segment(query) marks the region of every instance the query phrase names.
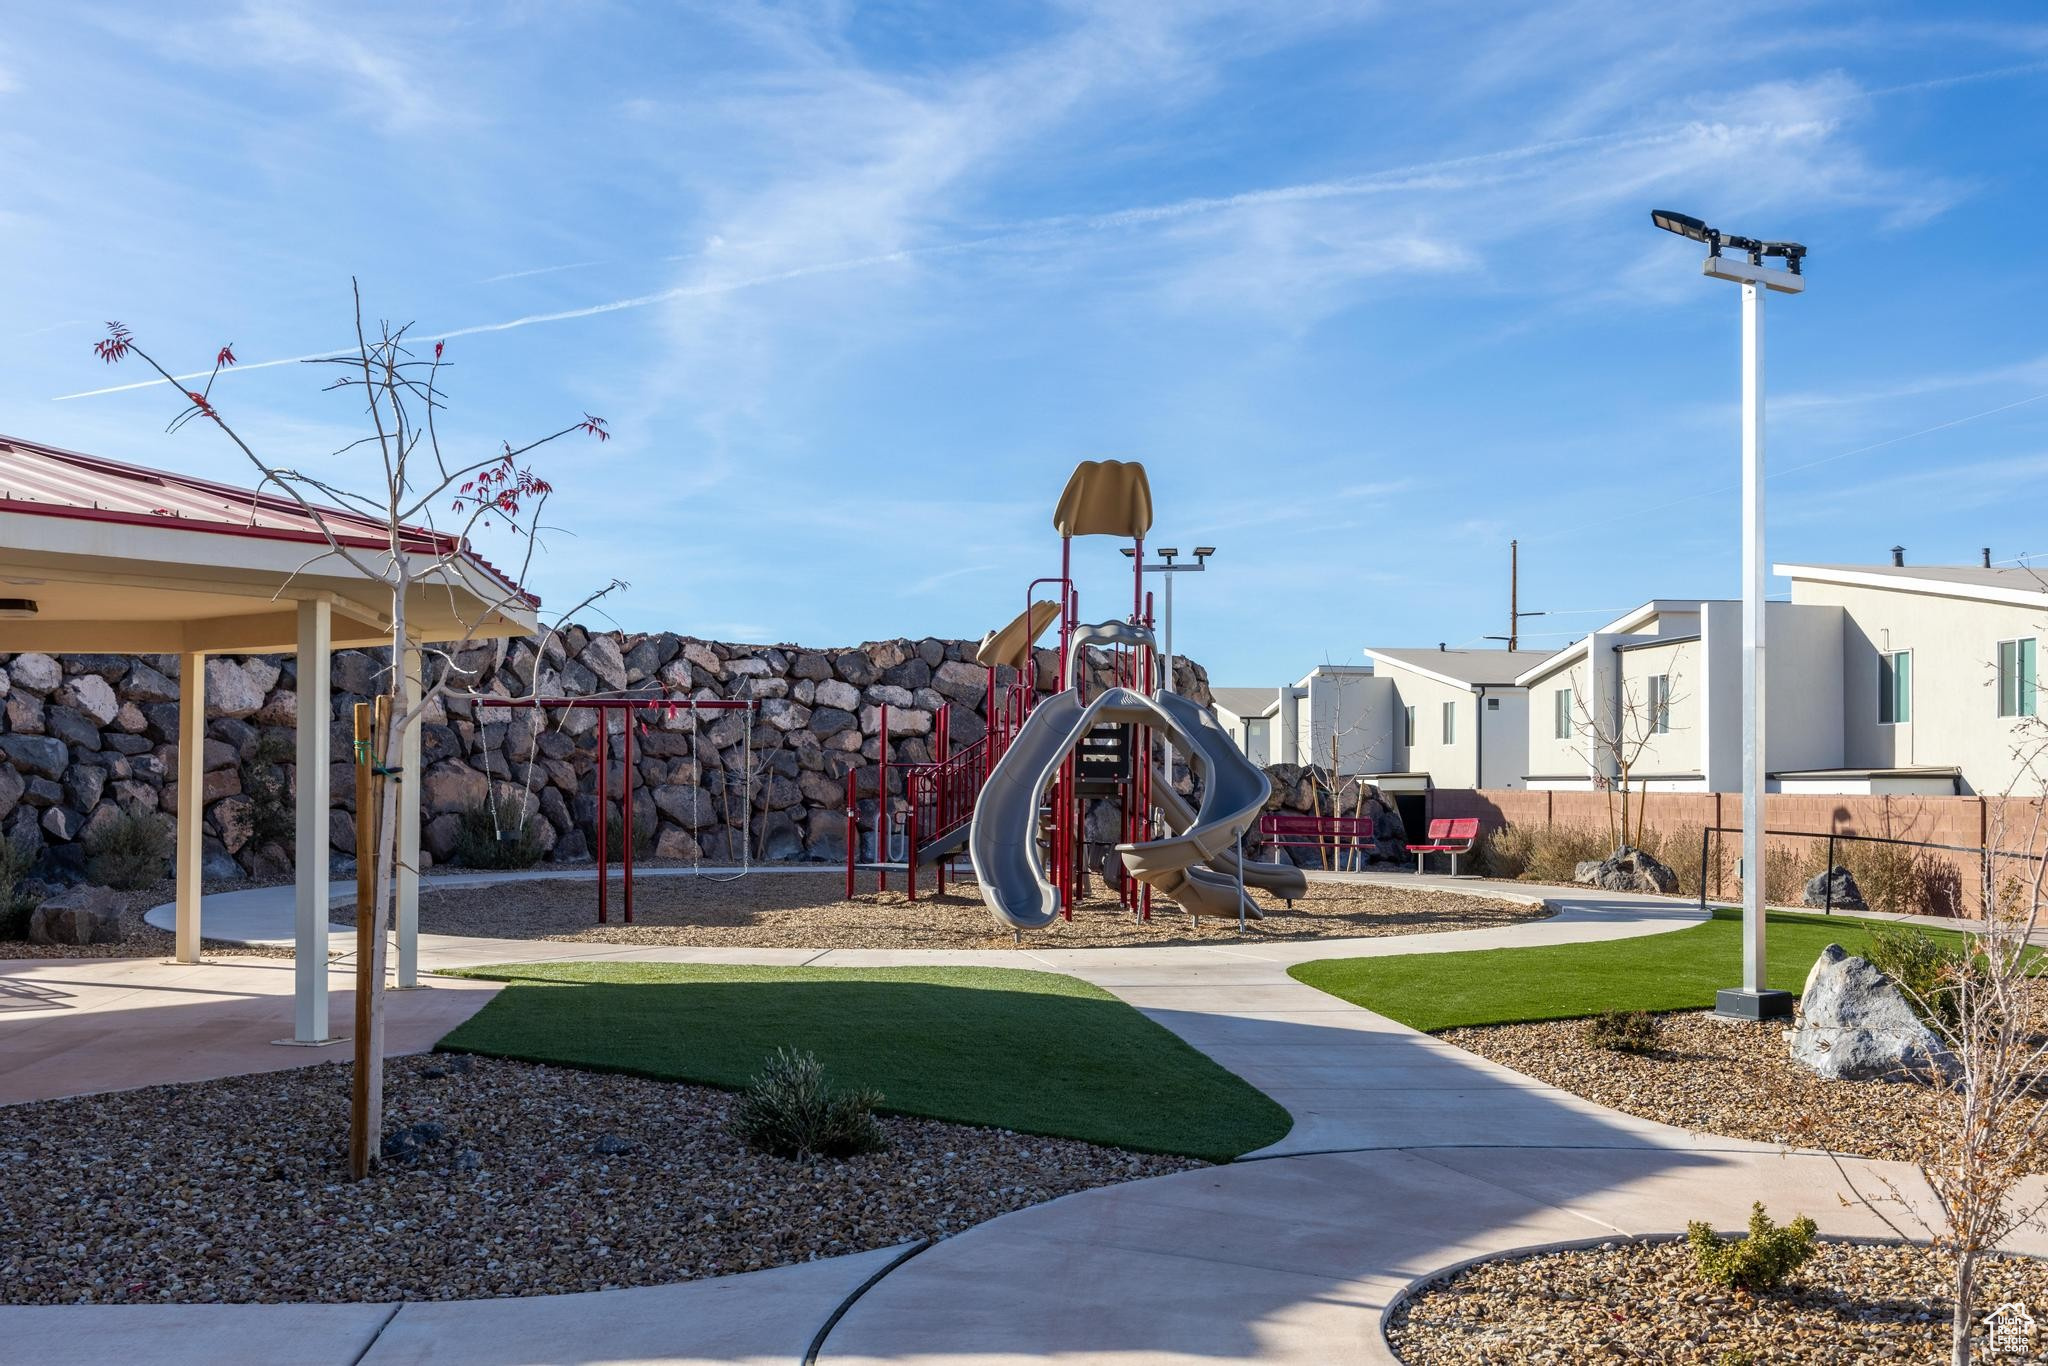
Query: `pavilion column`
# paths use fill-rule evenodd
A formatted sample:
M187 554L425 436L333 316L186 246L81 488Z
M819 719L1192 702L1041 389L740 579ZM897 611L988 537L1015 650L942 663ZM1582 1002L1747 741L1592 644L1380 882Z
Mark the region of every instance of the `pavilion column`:
M396 955L396 986L401 989L417 987L418 907L422 801L420 776L421 762L421 722L417 719L402 732L401 775L396 789L398 828L398 865L395 872L397 950ZM401 654L402 710L409 711L418 704L421 693L421 650L418 642L409 642Z
M332 608L328 600L318 599L297 604L297 669L295 1009L294 1043L313 1044L330 1042L328 1002L328 927L330 912L330 792Z
M205 654L187 651L180 656L179 733L177 772L175 898L175 961L182 963L198 963L201 943L201 870L203 861L206 700Z

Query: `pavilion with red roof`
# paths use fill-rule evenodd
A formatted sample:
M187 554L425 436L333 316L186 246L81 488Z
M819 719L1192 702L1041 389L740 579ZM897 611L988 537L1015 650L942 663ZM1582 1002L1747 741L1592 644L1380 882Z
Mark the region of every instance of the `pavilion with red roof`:
M295 1043L330 1042L327 999L331 729L331 650L391 644L391 589L357 569L329 546L329 533L294 500L0 436L0 652L174 654L180 657L180 742L177 761L176 956L196 963L201 941L200 866L205 734L205 660L211 654L296 653L300 712L321 722L297 727ZM402 652L406 679L417 687L421 643L464 637L510 637L535 632L538 602L464 544L429 527L406 527L397 547L435 577L417 587L406 605L409 647ZM420 787L418 727L407 738L399 791L401 852L398 880L398 985L415 984ZM369 556L394 553L387 525L353 511L320 510L336 540Z

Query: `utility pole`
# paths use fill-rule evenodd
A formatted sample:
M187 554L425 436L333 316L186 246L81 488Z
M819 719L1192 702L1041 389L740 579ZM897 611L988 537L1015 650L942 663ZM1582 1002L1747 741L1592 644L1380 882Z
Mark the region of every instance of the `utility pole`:
M1524 618L1548 615L1543 611L1521 611L1518 606L1518 540L1510 540L1510 553L1509 633L1505 636L1487 636L1483 639L1505 641L1508 650L1512 652L1519 648L1519 622Z
M1518 648L1519 621L1520 615L1518 608L1518 540L1511 539L1510 548L1510 599L1509 630L1507 644L1508 652L1515 652Z

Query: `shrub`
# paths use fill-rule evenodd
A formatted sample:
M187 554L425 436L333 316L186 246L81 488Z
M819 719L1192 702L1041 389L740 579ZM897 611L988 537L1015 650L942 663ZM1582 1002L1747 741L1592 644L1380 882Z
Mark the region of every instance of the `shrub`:
M21 886L27 879L34 862L33 855L10 841L0 838L0 939L23 939L27 938L30 917L40 899Z
M1607 1011L1585 1022L1584 1039L1594 1047L1634 1055L1646 1055L1654 1052L1662 1045L1663 1025L1660 1016L1644 1011Z
M1689 1222L1686 1235L1700 1276L1710 1284L1752 1292L1775 1289L1818 1251L1815 1241L1818 1226L1808 1216L1798 1216L1788 1225L1779 1228L1768 1216L1761 1201L1754 1204L1746 1238L1723 1240L1706 1221Z
M870 1088L843 1092L832 1089L816 1056L781 1047L767 1059L739 1102L732 1118L733 1131L744 1143L773 1155L790 1158L809 1156L842 1157L881 1150L887 1139L871 1111L883 1098Z
M1689 896L1699 895L1707 871L1702 859L1702 827L1684 823L1668 831L1654 827L1643 831L1642 848L1670 869L1678 879L1678 893Z
M1872 841L1843 840L1837 843L1837 861L1850 871L1869 909L1892 915L1918 914L1955 916L1961 913L1961 879L1956 867L1934 851ZM1824 859L1824 843L1814 863L1817 872Z
M1952 1027L1958 1023L1960 1008L1957 988L1962 978L1972 970L1972 959L1962 946L1939 942L1920 929L1907 926L1872 926L1863 956L1898 987L1931 1027Z
M1508 825L1489 832L1477 846L1482 871L1491 876L1554 883L1570 883L1579 862L1605 858L1613 849L1605 833L1584 827L1562 826Z
M455 840L455 855L463 866L484 869L524 869L539 862L543 852L531 822L531 810L515 799L500 798L495 815L488 801L479 801L462 812Z
M171 825L153 812L126 811L90 835L85 842L87 876L98 885L125 890L143 889L165 878L174 847Z
M274 845L291 854L296 830L295 795L285 777L283 766L295 757L291 747L274 735L265 735L241 769L243 793L250 799L250 843L259 849Z

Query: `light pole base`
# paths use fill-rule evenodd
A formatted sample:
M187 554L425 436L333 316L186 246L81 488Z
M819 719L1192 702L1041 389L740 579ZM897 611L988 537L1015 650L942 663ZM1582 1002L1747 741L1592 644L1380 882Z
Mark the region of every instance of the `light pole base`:
M1719 1016L1750 1021L1792 1018L1794 1011L1795 998L1790 992L1779 990L1724 989L1717 991L1715 1013Z

